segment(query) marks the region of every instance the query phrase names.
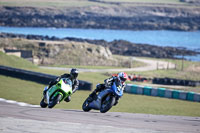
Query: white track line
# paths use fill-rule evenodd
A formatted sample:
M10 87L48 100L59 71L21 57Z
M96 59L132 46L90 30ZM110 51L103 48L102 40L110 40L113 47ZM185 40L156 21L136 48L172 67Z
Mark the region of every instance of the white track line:
M8 103L15 104L20 106L33 107L41 107L38 105L32 105L27 103L14 101L15 100L7 100L3 98L0 98L0 101Z

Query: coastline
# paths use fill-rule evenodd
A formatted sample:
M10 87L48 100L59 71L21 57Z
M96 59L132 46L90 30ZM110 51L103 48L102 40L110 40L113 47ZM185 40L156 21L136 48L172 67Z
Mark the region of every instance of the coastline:
M195 56L199 54L200 54L200 52L198 51L193 50L189 50L185 48L179 49L181 48L175 47L171 47L167 46L167 47L151 45L147 44L141 44L133 43L123 40L116 40L109 42L104 40L88 39L76 38L70 37L60 38L53 36L53 37L37 35L26 35L22 34L4 33L0 33L0 38L22 38L30 40L53 41L65 41L82 42L86 42L90 44L103 46L104 47L109 48L112 53L113 54L130 56L149 57L160 58L164 58L177 59L177 56Z
M107 3L105 7L100 5L92 6L70 8L70 7L57 8L49 7L51 8L43 7L43 8L27 6L22 7L12 6L0 6L0 26L5 26L28 27L45 27L68 28L83 28L87 29L91 28L102 29L110 29L133 30L169 30L192 31L199 30L200 28L199 22L200 16L200 7L192 5L183 6L179 5L171 6L161 5L151 5L147 4L135 6L136 5L125 5L121 4L117 5L111 5Z

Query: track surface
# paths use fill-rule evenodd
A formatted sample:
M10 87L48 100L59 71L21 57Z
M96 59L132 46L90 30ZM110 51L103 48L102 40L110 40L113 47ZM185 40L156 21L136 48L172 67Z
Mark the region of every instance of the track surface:
M15 104L5 102L0 100L0 133L20 133L25 132L34 133L38 132L59 133L65 132L74 133L102 133L106 132L121 133L200 133L200 117L193 117L171 116L158 115L138 114L125 113L113 112L108 112L103 114L96 111L86 112L79 110L52 109L44 109L37 107L20 106Z

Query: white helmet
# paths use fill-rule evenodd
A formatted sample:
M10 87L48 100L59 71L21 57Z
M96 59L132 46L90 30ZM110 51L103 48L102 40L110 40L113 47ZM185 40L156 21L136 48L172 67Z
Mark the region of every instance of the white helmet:
M120 72L118 75L118 77L123 84L128 78L128 75L124 72Z

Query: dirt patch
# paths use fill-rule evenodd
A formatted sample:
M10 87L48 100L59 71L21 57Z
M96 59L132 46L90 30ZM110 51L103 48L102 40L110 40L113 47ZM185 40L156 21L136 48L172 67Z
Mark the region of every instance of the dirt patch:
M200 74L200 66L198 65L193 65L189 66L186 70L187 71L196 72Z

